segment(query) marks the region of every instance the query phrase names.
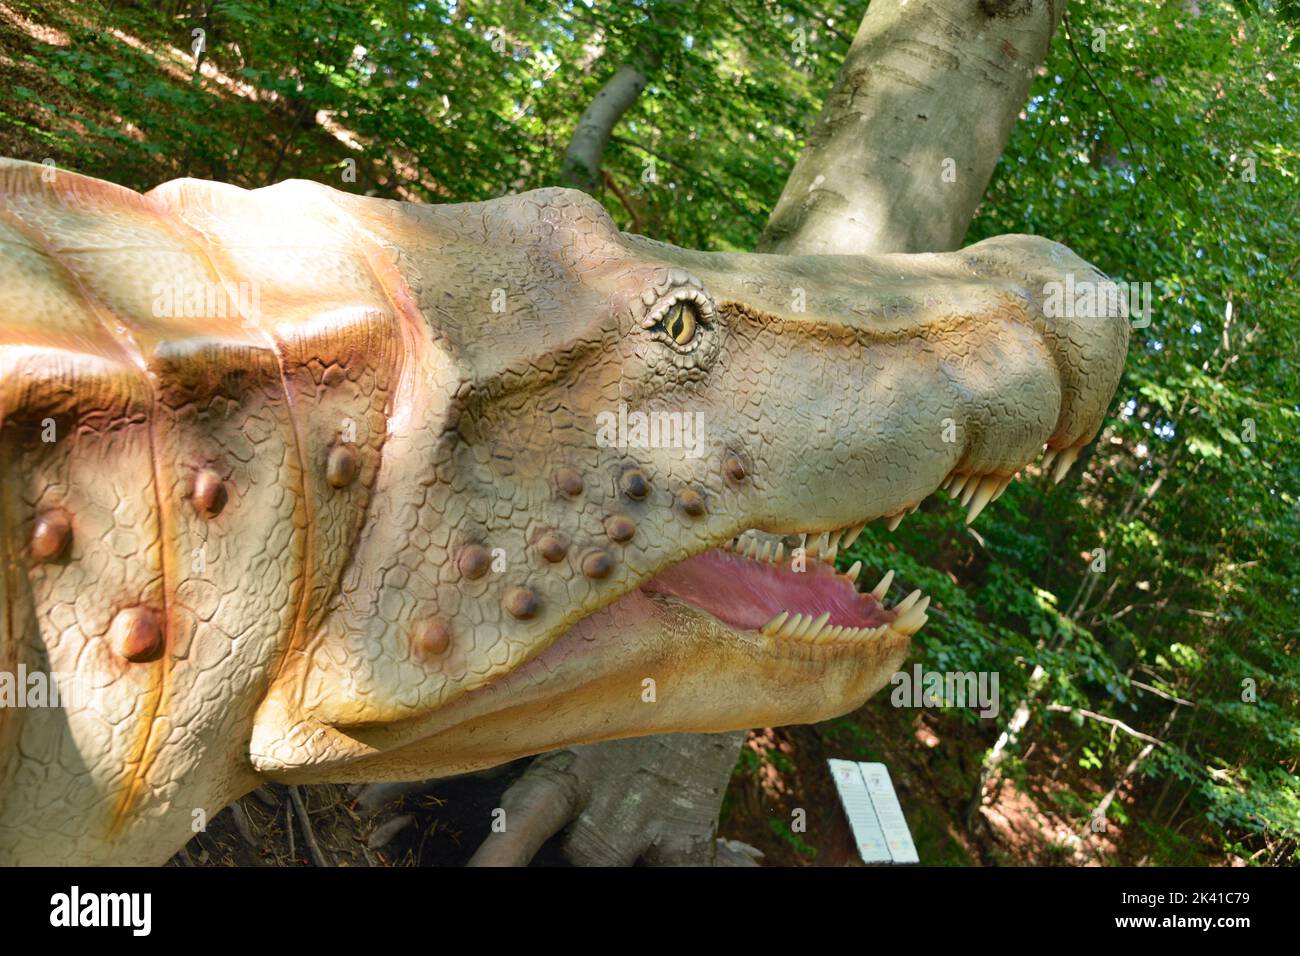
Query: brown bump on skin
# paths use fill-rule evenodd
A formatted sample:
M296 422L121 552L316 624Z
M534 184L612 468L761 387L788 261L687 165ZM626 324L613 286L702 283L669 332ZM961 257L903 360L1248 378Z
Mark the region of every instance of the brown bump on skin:
M475 544L468 546L463 549L458 559L458 568L463 576L470 579L476 579L482 577L490 567L491 559L488 550L483 546Z
M583 492L583 480L575 469L568 467L563 467L556 472L555 478L557 487L561 493L569 497L575 497Z
M606 519L604 525L607 534L612 541L622 543L629 540L634 536L636 529L635 521L626 515L614 515Z
M620 482L624 494L634 500L643 500L649 493L649 482L642 470L635 468L630 468L622 473Z
M132 663L140 663L155 660L160 656L163 648L163 633L161 617L156 610L145 606L137 606L122 610L115 617L110 625L109 640L113 651L119 656Z
M554 532L547 532L537 541L537 548L542 557L547 561L553 563L561 561L567 553L568 547L567 543L562 536Z
M684 513L693 517L699 517L705 513L705 503L701 494L693 488L684 488L677 496L678 503Z
M603 550L593 550L583 557L581 564L583 574L590 578L597 579L606 577L612 569L613 561L609 553Z
M32 556L39 561L48 561L56 559L65 552L72 536L72 525L68 514L63 508L54 508L39 515L33 527L30 544Z
M503 597L503 606L510 615L518 619L525 619L533 617L537 612L540 602L536 594L527 588L517 586L509 588Z
M333 488L342 488L351 484L355 479L359 471L359 456L355 446L347 444L341 444L333 447L330 452L327 463L326 474L327 480Z
M417 656L427 659L441 655L449 649L451 642L451 631L449 626L443 619L435 618L425 624L418 633L415 641Z
M192 495L192 502L199 514L209 518L214 517L221 513L228 500L228 492L222 478L212 469L202 469L195 477Z
M730 480L737 483L742 481L746 478L747 474L744 464L737 456L732 455L727 457L723 463L723 468L725 476Z

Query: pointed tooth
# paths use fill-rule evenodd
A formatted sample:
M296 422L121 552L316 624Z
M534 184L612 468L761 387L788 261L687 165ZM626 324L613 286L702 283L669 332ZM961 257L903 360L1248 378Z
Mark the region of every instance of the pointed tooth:
M877 627L871 630L868 635L869 638L876 638L884 635L891 625L885 624Z
M850 568L845 575L850 582L856 584L859 575L862 567L862 561L858 559Z
M786 620L781 629L778 636L785 638L790 638L794 636L799 629L803 622L803 616L800 614L795 614Z
M890 569L883 577L871 593L876 600L883 602L895 575L894 569Z
M1058 450L1047 449L1044 454L1040 467L1043 472L1048 473L1053 462L1059 454Z
M970 526L978 516L991 500L1001 482L996 476L988 476L981 481L978 488L971 501L965 523Z
M918 589L912 592L897 605L893 609L900 617L917 604L921 597L923 592Z
M823 553L822 558L828 563L833 564L838 554L838 545L833 541L829 546L826 552Z
M815 556L820 557L826 554L828 545L828 534L824 532L816 537L809 551L810 556Z
M959 475L954 480L950 486L949 491L950 495L955 499L959 498L965 486L971 479L972 475Z
M773 563L779 565L782 563L784 555L784 543L778 540L773 558Z
M896 530L905 516L905 512L901 512L889 518L887 527L890 532Z
M817 638L822 632L830 616L830 612L824 612L815 619L813 621L806 633L802 635L805 639L810 640Z
M1059 484L1064 478L1077 459L1079 454L1080 449L1071 447L1062 452L1060 458L1057 460L1053 474L1053 479L1054 483Z
M843 529L829 533L828 538L828 549L833 550L838 549L840 540L843 535Z
M892 625L895 630L901 633L911 634L919 630L927 618L925 611L928 604L923 601L895 620Z
M770 636L779 632L789 615L789 611L782 611L761 628L762 633Z
M965 484L960 501L963 507L967 507L970 501L982 483L982 477L974 474L969 481Z
M758 555L759 544L757 538L751 538L747 547L745 556L750 559L753 560L757 559Z
M1003 479L999 485L998 489L994 493L991 499L991 502L996 502L1009 486L1014 479L1014 474L1013 476Z
M927 596L921 599L892 622L893 629L902 633L914 633L926 617L926 613L931 599Z
M865 528L865 522L849 529L844 535L840 545L841 549L848 550L857 539Z
M807 533L801 533L798 535L799 541L798 547L803 549L806 556L809 554L808 537Z
M793 632L792 637L796 639L804 639L811 630L815 619L810 615L801 615L801 622L798 628Z
M759 559L764 562L770 562L772 551L772 544L771 540L766 540L763 545L759 553Z

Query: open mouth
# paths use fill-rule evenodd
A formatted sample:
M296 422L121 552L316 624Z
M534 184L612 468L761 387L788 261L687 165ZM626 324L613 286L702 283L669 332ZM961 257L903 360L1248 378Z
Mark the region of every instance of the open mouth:
M816 535L780 536L753 530L747 531L722 548L708 550L661 572L641 586L643 592L671 597L709 615L736 631L753 632L773 638L830 646L862 642L881 637L889 630L905 635L915 634L925 623L930 599L915 591L891 608L885 603L894 575L890 570L869 593L856 589L862 562L857 562L844 574L833 566L838 549L851 545L864 526L857 527Z
M892 607L885 605L895 573L890 569L870 592L860 592L857 587L862 562L857 562L845 573L838 572L833 564L839 551L851 547L866 523L835 531L785 536L749 529L722 547L710 549L668 568L641 585L641 592L673 598L737 631L820 646L836 647L873 641L890 631L906 637L916 633L927 621L930 598L916 589ZM938 486L967 508L966 525L972 524L986 506L999 498L1015 476L954 471ZM1078 446L1047 451L1040 467L1059 483L1078 456ZM921 504L917 502L883 518L891 531Z

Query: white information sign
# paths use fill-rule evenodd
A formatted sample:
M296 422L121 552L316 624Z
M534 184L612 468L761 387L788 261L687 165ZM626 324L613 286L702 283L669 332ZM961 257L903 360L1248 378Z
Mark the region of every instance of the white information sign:
M857 762L833 759L828 762L861 857L865 863L919 863L918 855L886 766L882 763Z

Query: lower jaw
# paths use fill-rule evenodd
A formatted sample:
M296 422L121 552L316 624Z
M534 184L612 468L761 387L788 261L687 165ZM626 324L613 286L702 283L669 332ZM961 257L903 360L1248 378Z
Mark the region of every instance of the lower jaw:
M414 766L426 777L469 772L540 752L613 739L664 733L713 733L767 726L814 722L852 711L882 687L902 664L910 644L908 637L889 630L875 640L822 646L732 628L674 597L636 590L580 622L547 649L504 680L470 692L437 713L406 725L349 729L348 734L366 745L373 755L340 767L310 769L322 779L353 781L408 779Z

